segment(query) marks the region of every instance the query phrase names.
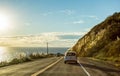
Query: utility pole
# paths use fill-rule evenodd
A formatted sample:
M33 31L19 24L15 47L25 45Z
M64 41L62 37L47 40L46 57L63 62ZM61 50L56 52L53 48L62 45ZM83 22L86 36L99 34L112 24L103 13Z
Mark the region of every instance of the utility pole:
M48 45L48 41L47 44L47 56L48 54L48 50L49 52Z

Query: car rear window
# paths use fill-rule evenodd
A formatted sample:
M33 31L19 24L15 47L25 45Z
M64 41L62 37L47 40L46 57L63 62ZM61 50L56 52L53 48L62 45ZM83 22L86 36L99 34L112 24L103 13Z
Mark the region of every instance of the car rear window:
M76 56L76 54L74 53L67 53L67 56Z

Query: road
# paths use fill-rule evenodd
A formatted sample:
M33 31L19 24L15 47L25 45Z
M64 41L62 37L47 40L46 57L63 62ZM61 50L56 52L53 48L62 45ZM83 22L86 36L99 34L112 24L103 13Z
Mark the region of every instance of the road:
M41 69L45 68L45 67L59 59L58 57L54 57L52 58L46 58L37 60L30 62L28 62L20 64L14 65L3 67L0 68L0 76L32 76L30 75L40 70Z
M79 58L79 62L81 63L75 64L65 64L63 63L63 59L58 62L58 63L54 65L50 68L46 70L40 74L36 75L39 76L119 76L120 74L120 69L119 69L114 66L110 64L94 60L92 60L88 58ZM49 58L38 60L31 62L29 62L21 64L9 66L0 68L0 76L30 76L35 73L43 69L52 63L59 59L60 58L55 57L53 58Z
M37 75L40 76L86 76L85 72L83 70L80 66L79 64L64 64L62 59L60 62L51 68L47 70L41 74Z
M105 63L98 61L92 60L88 58L80 58L79 61L81 63L75 64L64 64L62 59L58 64L57 64L51 68L47 70L41 74L37 75L40 76L119 76L120 74L120 69L119 69L112 65L107 63ZM82 68L81 66L82 64ZM87 74L86 72L87 70Z
M79 60L82 65L82 67L83 65L85 69L86 67L86 69L89 73L91 76L119 76L120 74L120 69L111 64L106 63L101 61L96 60L92 60L88 58L80 58Z

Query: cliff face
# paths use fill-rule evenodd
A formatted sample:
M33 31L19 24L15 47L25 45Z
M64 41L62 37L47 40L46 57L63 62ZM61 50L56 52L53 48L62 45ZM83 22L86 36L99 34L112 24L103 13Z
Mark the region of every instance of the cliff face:
M76 51L79 57L80 56L87 56L94 57L92 56L97 57L95 56L104 57L109 57L113 56L120 57L120 13L114 13L113 15L108 17L107 19L106 17L106 20L92 28L90 32L89 32L80 39L78 41L72 48L72 50Z

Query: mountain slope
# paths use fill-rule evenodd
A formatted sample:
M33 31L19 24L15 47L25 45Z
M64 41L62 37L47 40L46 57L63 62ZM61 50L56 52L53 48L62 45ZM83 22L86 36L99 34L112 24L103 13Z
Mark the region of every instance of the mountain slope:
M107 17L105 21L104 21L92 28L90 32L89 32L84 36L80 39L78 41L72 48L72 50L76 51L78 55L78 56L82 56L97 57L120 57L120 11L119 13L115 13L111 16Z

